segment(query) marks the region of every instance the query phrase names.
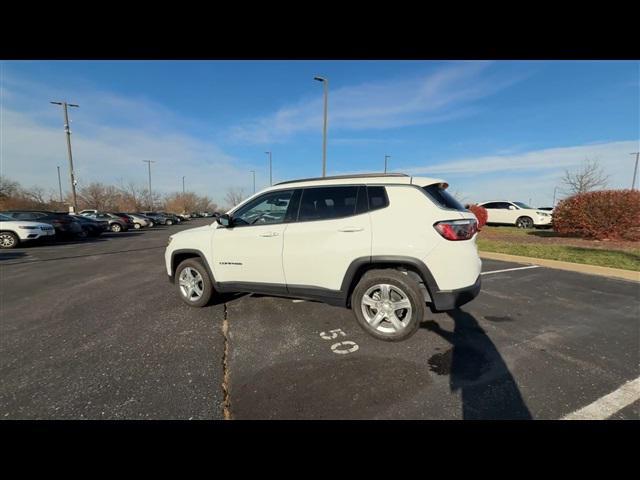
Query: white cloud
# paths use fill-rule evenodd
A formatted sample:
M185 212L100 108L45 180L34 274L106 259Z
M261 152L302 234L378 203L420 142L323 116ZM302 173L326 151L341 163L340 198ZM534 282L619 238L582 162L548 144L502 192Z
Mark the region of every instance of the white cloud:
M497 77L487 72L490 62L465 62L445 66L427 76L382 82L373 82L329 90L329 130L387 129L415 125L442 122L470 115L478 110L470 103L492 94L520 80L522 76L507 76ZM323 114L323 100L321 94L312 100L301 101L293 105L286 106L271 115L229 129L229 138L236 141L255 143L271 143L285 140L295 134L321 129Z
M505 199L528 201L530 197L533 203L542 204L552 204L554 187L561 187L560 180L566 170L573 170L581 165L587 158L596 160L610 178L608 184L609 188L630 188L633 172L634 158L628 153L638 151L640 146L638 140L633 140L544 149L517 154L485 156L465 159L459 159L432 165L406 167L401 170L414 175L425 175L446 178L451 185L451 190L461 192L467 197L467 201L483 201Z

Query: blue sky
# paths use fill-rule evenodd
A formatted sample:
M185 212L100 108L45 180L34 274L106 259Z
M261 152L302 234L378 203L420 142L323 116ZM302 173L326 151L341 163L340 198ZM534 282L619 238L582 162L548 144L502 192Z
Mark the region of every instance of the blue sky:
M322 149L322 87L313 75L322 75L330 79L329 112L328 174L382 170L385 153L391 155L390 170L447 179L455 192L466 201L509 199L548 205L565 169L574 169L587 158L599 159L614 188L630 187L634 159L628 153L640 150L640 63L632 61L520 61L466 62L402 61L7 61L0 63L1 104L0 147L1 173L23 184L57 188L56 164L68 172L60 108L47 103L52 99L80 103L80 108L71 110L75 167L79 182L146 182L146 159L153 159L153 188L165 192L181 190L182 175L186 175L187 187L221 202L229 186L252 192L251 170L257 170L257 189L269 183L266 150L273 151L274 181L320 175Z

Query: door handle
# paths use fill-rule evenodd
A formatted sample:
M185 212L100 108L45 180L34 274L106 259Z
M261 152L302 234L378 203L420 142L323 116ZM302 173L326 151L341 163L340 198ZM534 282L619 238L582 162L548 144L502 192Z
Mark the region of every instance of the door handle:
M364 230L362 227L344 227L338 230L340 232L358 232Z
M259 236L264 237L274 237L279 235L279 233L277 232L269 232L265 233L259 234Z

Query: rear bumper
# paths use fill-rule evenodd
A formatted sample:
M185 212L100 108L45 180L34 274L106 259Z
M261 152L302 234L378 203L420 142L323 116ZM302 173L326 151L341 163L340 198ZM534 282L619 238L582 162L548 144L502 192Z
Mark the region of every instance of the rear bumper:
M473 285L455 290L431 292L431 306L434 311L444 311L453 310L473 300L479 293L481 289L481 276L479 275Z

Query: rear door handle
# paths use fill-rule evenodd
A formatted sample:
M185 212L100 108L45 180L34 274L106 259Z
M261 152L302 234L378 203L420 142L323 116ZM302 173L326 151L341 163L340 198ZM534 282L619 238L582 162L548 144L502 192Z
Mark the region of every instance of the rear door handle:
M340 232L357 232L365 230L361 227L344 227L337 230Z
M279 235L279 233L277 232L269 232L265 233L259 234L259 236L264 237L274 237Z

